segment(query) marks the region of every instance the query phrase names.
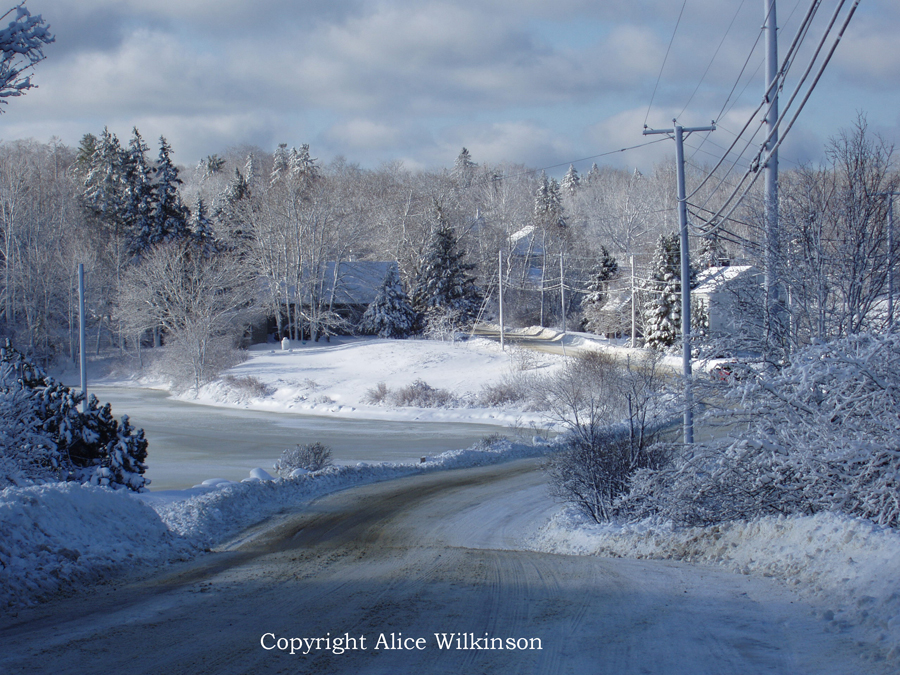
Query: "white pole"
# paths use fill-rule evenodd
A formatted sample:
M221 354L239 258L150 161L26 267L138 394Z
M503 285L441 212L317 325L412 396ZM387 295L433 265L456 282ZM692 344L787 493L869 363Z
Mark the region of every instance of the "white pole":
M502 250L500 250L498 260L499 260L498 269L499 302L500 343L501 345L501 350L505 350L504 333L503 295L503 261Z
M78 271L79 297L79 327L80 361L81 389L83 395L82 408L82 412L86 414L88 410L87 391L87 369L86 344L85 292L84 271L84 264L79 262Z
M566 355L565 341L566 327L566 309L565 304L564 283L563 252L560 250L560 292L561 302L562 324L562 333L563 333L561 342L564 358Z
M631 348L637 348L636 327L636 313L635 280L635 267L634 254L630 255L631 277Z

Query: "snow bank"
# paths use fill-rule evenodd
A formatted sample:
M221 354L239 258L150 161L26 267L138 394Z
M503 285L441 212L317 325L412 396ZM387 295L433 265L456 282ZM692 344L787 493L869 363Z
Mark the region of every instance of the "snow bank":
M189 490L138 494L68 483L6 489L0 492L0 607L23 606L46 599L57 592L82 588L126 569L189 557L201 550L220 544L242 531L287 508L297 508L319 496L345 488L425 472L490 464L544 454L545 444L517 444L504 439L488 443L482 442L468 449L447 452L418 464L386 463L333 467L287 479L266 479L267 472L255 469L251 480L239 483L214 478Z
M128 566L186 556L191 545L172 534L154 510L127 494L104 488L72 483L58 483L24 488L7 488L0 493L0 607L29 604L66 589L91 583Z
M717 564L736 572L777 578L818 609L820 615L835 632L852 631L860 641L875 647L885 658L900 661L900 533L865 520L837 514L825 513L803 517L767 517L700 528L677 529L669 525L641 523L626 525L599 525L570 508L560 513L536 535L531 545L535 550L569 554L640 558L674 559L695 563Z
M352 487L432 471L479 466L545 454L547 446L542 444L528 445L501 439L493 443L479 443L468 449L449 451L417 464L390 462L369 464L362 462L354 466L331 466L317 472L301 474L288 479L252 480L239 483L217 483L214 487L186 499L173 501L160 493L144 493L138 496L153 507L171 531L201 546L210 547L223 542L247 528L286 508L295 508L322 495Z

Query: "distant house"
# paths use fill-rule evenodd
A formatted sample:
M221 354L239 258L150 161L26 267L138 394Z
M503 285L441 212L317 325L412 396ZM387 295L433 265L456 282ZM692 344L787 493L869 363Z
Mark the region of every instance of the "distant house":
M741 331L745 332L751 328L746 320L746 302L757 305L763 291L762 273L754 266L726 266L724 267L713 267L703 270L697 274L697 284L691 293L693 306L698 307L702 306L708 317L708 332L714 335L731 335Z
M321 297L330 310L340 313L355 323L366 309L376 298L389 269L398 267L397 262L367 261L352 261L354 262L327 263L324 270Z
M341 263L329 262L325 264L319 277L314 280L310 277L303 285L300 304L305 315L315 314L329 324L326 333L351 333L358 323L369 304L375 300L389 269L397 266L397 262L371 261L346 261ZM277 322L275 316L269 316L264 322L253 327L251 333L252 342L262 342L277 332ZM314 303L318 308L317 312L308 311ZM296 290L292 289L291 295L296 297ZM320 329L325 327L319 323Z

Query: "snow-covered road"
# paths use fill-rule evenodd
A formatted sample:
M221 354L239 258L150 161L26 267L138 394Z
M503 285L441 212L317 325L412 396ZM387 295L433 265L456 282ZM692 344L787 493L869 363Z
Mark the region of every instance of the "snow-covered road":
M522 460L501 465L427 474L356 488L322 498L300 513L289 513L247 532L220 551L154 576L97 588L96 592L23 610L0 619L0 673L28 673L458 673L748 673L879 673L847 638L828 632L792 594L772 582L705 567L675 563L558 555L525 550L528 538L556 507L548 498L537 460ZM456 649L440 649L435 633L497 638L540 649ZM334 642L294 640L295 653L290 655L291 638L338 638L356 638L352 649L338 654ZM400 637L407 649L385 649L388 645Z

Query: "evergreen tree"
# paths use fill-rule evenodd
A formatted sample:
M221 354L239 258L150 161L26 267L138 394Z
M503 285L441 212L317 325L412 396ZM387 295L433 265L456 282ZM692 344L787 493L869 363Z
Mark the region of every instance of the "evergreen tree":
M146 159L147 146L135 127L125 157L125 177L126 185L124 211L124 224L129 237L128 252L132 255L139 255L145 251L149 243L156 210L156 199L154 187L152 183L152 171Z
M290 168L289 164L290 160L286 143L280 143L275 152L273 158L273 164L270 176L270 184L274 185L281 177L288 175Z
M83 202L88 210L115 235L123 234L125 215L127 183L125 157L118 139L105 127L100 137L96 142L84 180ZM85 153L91 141L83 139Z
M19 465L23 473L37 479L52 477L61 480L72 480L141 491L147 483L143 475L146 469L147 443L142 430L135 430L124 415L120 424L112 417L110 404L101 407L95 396L89 398L86 413L79 410L84 395L57 382L12 346L8 340L0 353L0 396L5 402L14 399L19 403L17 420L1 419L0 438L10 439L11 425L28 427L31 437L27 443L3 443L0 451ZM22 438L22 433L13 433L13 438Z
M541 182L535 197L534 212L537 219L544 224L561 228L565 228L567 225L562 204L559 183L553 178L547 178L546 174L542 173Z
M202 198L198 196L196 202L195 207L191 215L189 228L191 237L206 255L215 251L216 245L211 223L208 216L206 206Z
M471 160L471 156L467 148L463 147L455 162L453 176L459 185L463 187L470 187L477 164Z
M728 266L730 262L721 240L715 232L702 238L700 252L698 258L698 268L703 269L713 267Z
M90 133L82 135L77 151L75 161L75 170L78 175L83 181L90 169L92 158L98 147L98 138Z
M188 236L189 211L182 203L177 187L183 183L178 175L178 170L171 160L171 148L165 138L161 136L159 158L155 171L156 207L147 241L151 246L164 242L181 240Z
M404 338L413 333L418 322L418 314L413 308L402 284L398 271L398 266L391 264L376 298L368 307L362 318L359 329L362 334L377 335L383 338Z
M644 308L644 328L646 344L653 349L665 349L674 345L681 335L681 265L680 240L677 232L669 235L660 235L649 279L643 287L648 296ZM691 278L689 282L692 286L695 273L691 268Z
M581 179L573 164L570 166L562 181L561 187L569 195L574 196L580 185Z
M619 269L617 261L609 252L605 246L601 246L601 252L600 259L595 268L588 284L588 292L584 300L584 304L599 307L606 302L609 282L618 275Z
M458 249L458 242L455 234L438 209L438 226L433 233L420 270L413 293L413 306L420 312L424 314L430 323L433 319L451 317L451 322L457 325L468 325L477 318L481 303L480 293L475 285L475 279L469 273L475 265L463 262L464 253Z

